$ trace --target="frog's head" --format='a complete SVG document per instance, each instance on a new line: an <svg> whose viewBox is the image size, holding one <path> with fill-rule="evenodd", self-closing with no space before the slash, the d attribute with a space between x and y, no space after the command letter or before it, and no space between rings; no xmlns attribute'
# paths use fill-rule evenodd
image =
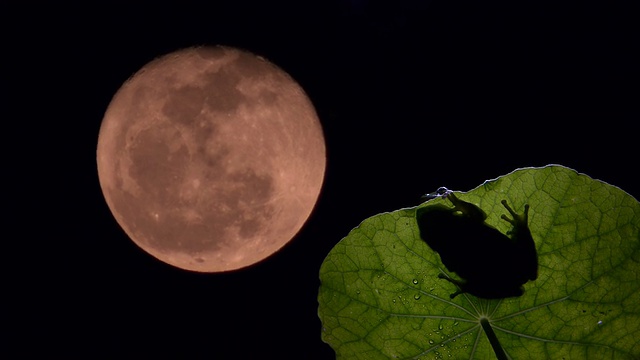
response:
<svg viewBox="0 0 640 360"><path fill-rule="evenodd" d="M426 201L426 200L430 200L438 197L447 198L448 195L452 193L453 192L445 187L439 187L435 192L426 194L422 196L422 199Z"/></svg>

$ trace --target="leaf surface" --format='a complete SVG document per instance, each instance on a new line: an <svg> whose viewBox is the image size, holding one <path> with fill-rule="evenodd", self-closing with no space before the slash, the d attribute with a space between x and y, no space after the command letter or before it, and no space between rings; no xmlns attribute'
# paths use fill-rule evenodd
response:
<svg viewBox="0 0 640 360"><path fill-rule="evenodd" d="M450 300L449 295L457 289L454 285L437 277L439 273L449 273L437 254L420 238L415 218L416 207L371 216L355 228L332 249L320 267L319 316L322 322L322 339L334 349L338 359L432 359L436 358L479 359L495 358L495 353L480 322L488 322L508 358L519 359L538 357L558 359L584 358L631 359L640 356L640 203L621 189L562 166L551 165L540 168L523 168L485 183L466 193L459 193L458 198L478 205L488 214L486 222L506 234L510 225L499 217L505 212L500 202L504 198L517 209L529 204L529 225L538 250L539 277L525 284L525 293L520 297L486 300L465 293ZM438 197L419 206L430 206L447 201Z"/></svg>

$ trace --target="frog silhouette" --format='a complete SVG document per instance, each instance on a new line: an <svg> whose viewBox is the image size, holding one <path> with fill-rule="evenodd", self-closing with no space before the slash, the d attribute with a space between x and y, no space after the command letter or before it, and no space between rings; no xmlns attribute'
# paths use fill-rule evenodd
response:
<svg viewBox="0 0 640 360"><path fill-rule="evenodd" d="M501 202L512 218L503 214L501 218L510 223L514 227L505 235L484 221L487 217L485 212L477 206L459 199L451 190L441 187L434 193L426 195L422 198L430 199L438 197L449 199L454 207L438 204L417 208L416 218L421 238L440 256L442 262L450 272L455 272L462 280L455 279L448 275L442 273L438 276L456 285L459 289L450 295L450 299L462 293L468 293L477 297L491 299L521 296L524 292L523 284L538 277L538 262L535 244L528 226L528 216L529 204L525 205L523 214L519 215L509 206L505 199Z"/></svg>

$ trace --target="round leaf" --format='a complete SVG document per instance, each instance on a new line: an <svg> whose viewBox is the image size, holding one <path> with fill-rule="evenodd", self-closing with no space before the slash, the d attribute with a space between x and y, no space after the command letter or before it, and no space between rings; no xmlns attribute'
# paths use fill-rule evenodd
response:
<svg viewBox="0 0 640 360"><path fill-rule="evenodd" d="M487 358L496 357L496 348L512 359L527 358L534 353L546 358L639 358L640 352L640 203L621 189L562 166L551 165L540 168L524 168L490 181L466 193L457 194L460 199L477 205L488 214L486 222L506 234L511 225L499 217L506 211L499 201L506 199L513 208L522 209L525 203L530 204L529 225L538 251L539 273L537 280L525 283L525 293L520 297L486 300L465 293L450 300L456 286L437 277L439 273L449 273L438 256L419 236L415 215L416 207L380 214L367 219L354 229L331 250L320 268L319 315L322 322L322 339L334 349L338 359L380 359ZM419 206L430 206L447 201L438 197ZM492 346L487 333L493 333L497 341Z"/></svg>

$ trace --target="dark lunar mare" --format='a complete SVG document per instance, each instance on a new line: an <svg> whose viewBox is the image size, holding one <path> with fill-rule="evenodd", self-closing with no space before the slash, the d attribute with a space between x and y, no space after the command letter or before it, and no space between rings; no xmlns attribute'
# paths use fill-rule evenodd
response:
<svg viewBox="0 0 640 360"><path fill-rule="evenodd" d="M503 202L506 209L511 213L514 219L502 218L515 225L508 237L485 222L486 215L479 207L458 199L450 191L447 197L454 203L454 208L441 204L418 208L416 216L421 238L435 251L439 254L442 262L448 270L457 274L463 281L455 280L444 274L440 274L441 278L448 280L459 286L460 290L451 294L451 298L465 292L483 298L501 298L519 296L524 292L522 285L528 281L537 279L538 264L535 244L527 225L527 206L524 215L517 215Z"/></svg>

